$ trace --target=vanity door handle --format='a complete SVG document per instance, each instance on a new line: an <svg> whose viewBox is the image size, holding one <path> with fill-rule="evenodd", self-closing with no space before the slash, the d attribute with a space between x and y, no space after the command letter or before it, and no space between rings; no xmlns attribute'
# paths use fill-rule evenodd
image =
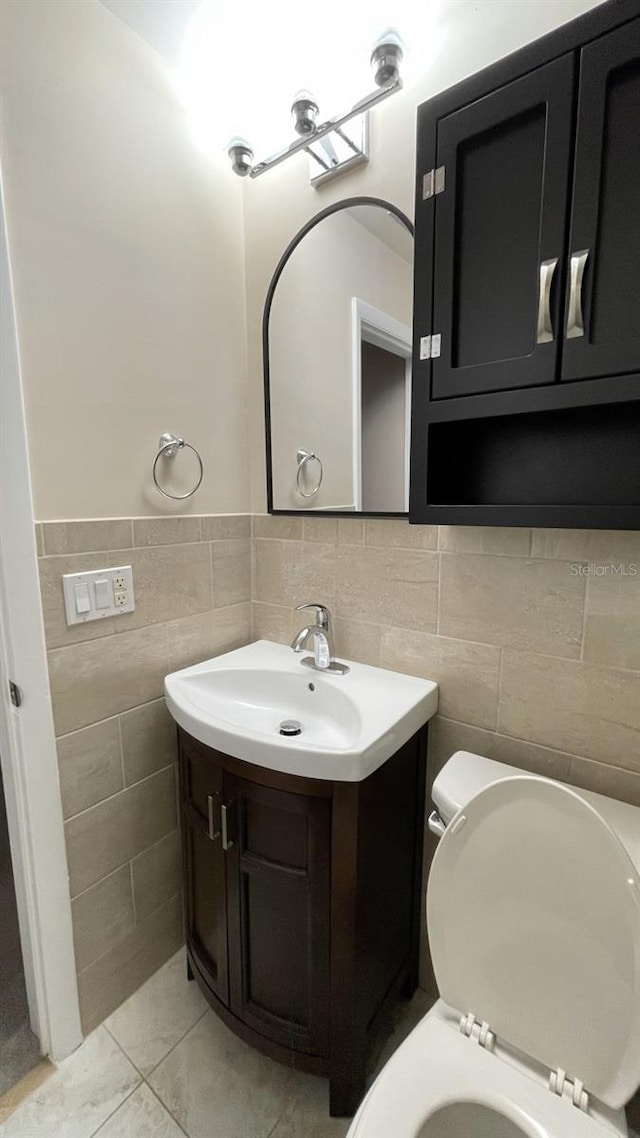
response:
<svg viewBox="0 0 640 1138"><path fill-rule="evenodd" d="M589 253L588 249L573 253L570 258L569 275L569 295L567 313L566 338L575 338L582 337L585 333L582 306L582 291L584 272Z"/></svg>
<svg viewBox="0 0 640 1138"><path fill-rule="evenodd" d="M558 258L553 258L541 262L539 273L539 289L536 343L543 343L553 342L554 336L550 305L550 297L553 278L558 262Z"/></svg>
<svg viewBox="0 0 640 1138"><path fill-rule="evenodd" d="M229 840L229 832L228 815L232 805L222 804L221 809L222 846L222 848L225 852L232 848L234 844L233 840Z"/></svg>
<svg viewBox="0 0 640 1138"><path fill-rule="evenodd" d="M215 795L208 795L207 801L208 807L208 837L212 842L220 838L221 830L216 828L215 819L215 800L219 800L220 796L219 792L215 792Z"/></svg>

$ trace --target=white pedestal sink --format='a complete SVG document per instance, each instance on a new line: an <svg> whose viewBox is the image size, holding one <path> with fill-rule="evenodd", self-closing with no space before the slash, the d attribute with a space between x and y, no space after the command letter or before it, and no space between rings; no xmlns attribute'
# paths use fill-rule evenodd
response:
<svg viewBox="0 0 640 1138"><path fill-rule="evenodd" d="M287 646L266 641L260 641L166 676L165 701L176 723L200 742L224 753L273 770L320 779L355 782L363 780L400 749L437 711L437 683L349 661L350 671L346 676L330 675L301 666L301 658ZM281 723L296 720L301 732L293 736L281 735Z"/></svg>

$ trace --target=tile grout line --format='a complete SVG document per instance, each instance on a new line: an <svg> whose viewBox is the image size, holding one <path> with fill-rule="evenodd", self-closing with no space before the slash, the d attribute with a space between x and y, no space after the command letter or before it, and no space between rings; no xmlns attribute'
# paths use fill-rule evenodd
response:
<svg viewBox="0 0 640 1138"><path fill-rule="evenodd" d="M242 601L235 601L230 604L222 605L217 608L207 607L180 616L151 621L147 623L112 631L100 636L92 636L71 643L58 645L47 645L47 653L72 651L113 637L122 637L161 629L184 620L203 616L210 612L221 612L225 610L236 608L244 604L251 603L249 599ZM136 704L131 708L127 708L120 712L108 715L104 718L113 718L118 714L124 714L140 705ZM91 726L92 722L63 733L69 734L86 726ZM143 702L152 702L161 698L157 696ZM126 613L121 617L124 619L131 614ZM106 618L118 620L118 617Z"/></svg>
<svg viewBox="0 0 640 1138"><path fill-rule="evenodd" d="M147 700L123 711L117 712L78 728L74 728L70 731L62 733L56 736L58 740L63 739L81 732L114 720L118 720L123 716L127 715L144 707L147 707L154 703L164 703L164 696L159 696L149 700Z"/></svg>
<svg viewBox="0 0 640 1138"><path fill-rule="evenodd" d="M158 1069L173 1052L187 1037L196 1026L201 1022L211 1009L210 1007L206 1007L205 1009L183 1033L175 1042L166 1053L151 1069L146 1075L142 1076L145 1082L148 1082L149 1077L153 1075ZM158 1092L154 1092L160 1100L166 1106Z"/></svg>
<svg viewBox="0 0 640 1138"><path fill-rule="evenodd" d="M210 611L214 611L216 606L215 602L216 598L216 593L214 583L214 541L208 541L209 551L209 561L210 583Z"/></svg>
<svg viewBox="0 0 640 1138"><path fill-rule="evenodd" d="M148 1079L187 1035L206 1014L209 1009L206 1008L162 1057L145 1075L140 1069L133 1058L129 1054L108 1025L107 1021L124 1007L127 1003L138 995L144 986L160 972L170 961L166 961L121 1004L114 1010L100 1026L104 1028L140 1076L141 1082L148 1083ZM151 1091L153 1089L149 1083Z"/></svg>
<svg viewBox="0 0 640 1138"><path fill-rule="evenodd" d="M564 757L590 763L596 766L605 767L609 770L614 770L640 778L640 772L630 767L623 767L616 763L606 763L583 754L567 751L559 747L551 747L546 744L520 736L509 734L499 728L495 730L438 713L438 719L453 724L458 727L467 728L484 732L485 734L498 736L508 741L516 741L552 754L557 754Z"/></svg>
<svg viewBox="0 0 640 1138"><path fill-rule="evenodd" d="M133 927L134 931L138 929L137 910L134 883L133 863L134 859L132 857L129 862L129 879L132 903Z"/></svg>
<svg viewBox="0 0 640 1138"><path fill-rule="evenodd" d="M99 1138L101 1131L114 1116L131 1098L140 1088L143 1084L144 1080L141 1079L133 1089L127 1094L113 1111L102 1121L97 1129L90 1134L87 1138ZM136 1073L139 1073L133 1064ZM117 1046L117 1041L114 1041ZM112 1038L109 1032L110 1038Z"/></svg>
<svg viewBox="0 0 640 1138"><path fill-rule="evenodd" d="M583 607L581 633L580 652L579 658L581 662L585 663L585 643L587 627L588 608L590 591L590 576L586 575L585 586L583 601Z"/></svg>
<svg viewBox="0 0 640 1138"><path fill-rule="evenodd" d="M442 554L439 548L436 555L438 560L438 570L436 588L436 626L435 633L438 637L440 634L440 608L442 584Z"/></svg>
<svg viewBox="0 0 640 1138"><path fill-rule="evenodd" d="M150 920L158 914L161 910L165 908L178 897L182 898L182 889L173 894L164 901L154 910L148 915L138 928L142 927ZM100 953L100 955L95 958L76 973L78 977L99 962L109 955L113 948L124 942L120 941L113 946ZM113 1012L108 1012L106 1018L94 1026L88 1034L90 1035L101 1027L106 1026L106 1020L119 1009L115 1008ZM124 1003L134 995L140 989L136 989L133 993L122 1002ZM151 975L152 976L164 966L162 963ZM127 864L125 861L118 869L122 869ZM101 879L94 884L101 884L104 879ZM134 933L136 930L134 927ZM148 977L149 980L152 977ZM144 984L147 981L143 981ZM87 1036L83 1037L87 1039Z"/></svg>
<svg viewBox="0 0 640 1138"><path fill-rule="evenodd" d="M498 675L497 695L496 708L496 720L495 733L500 734L501 711L502 699L503 664L504 660L504 647L500 646L500 651Z"/></svg>
<svg viewBox="0 0 640 1138"><path fill-rule="evenodd" d="M189 1134L176 1117L172 1111L154 1090L154 1089L145 1078L142 1085L146 1086L149 1091L160 1105L162 1109L166 1112L176 1125L179 1130L186 1138L190 1138Z"/></svg>
<svg viewBox="0 0 640 1138"><path fill-rule="evenodd" d="M127 785L125 784L123 788L93 804L85 809L77 812L64 819L65 823L73 820L88 812L104 805L105 803L110 801L129 790L151 780L160 774L174 767L177 762L177 757L164 766L141 779Z"/></svg>
<svg viewBox="0 0 640 1138"><path fill-rule="evenodd" d="M586 563L588 558L546 556L540 553L512 551L466 548L452 549L443 544L427 545L405 544L401 542L351 541L301 538L286 538L275 536L254 536L240 535L235 537L201 538L189 541L161 542L114 549L89 549L77 551L38 554L40 560L47 560L89 557L100 557L104 554L129 554L133 552L150 552L156 550L171 550L176 548L206 544L212 545L233 541L260 541L290 543L303 541L311 545L332 544L354 548L395 550L418 553L425 552L444 552L462 556L476 556L526 560L579 562Z"/></svg>
<svg viewBox="0 0 640 1138"><path fill-rule="evenodd" d="M121 769L122 781L122 789L119 793L125 790L127 786L126 779L124 753L124 748L121 718L119 713L115 718L117 719ZM85 811L81 811L77 813L82 813ZM74 817L78 815L71 815ZM87 807L89 810L91 807Z"/></svg>

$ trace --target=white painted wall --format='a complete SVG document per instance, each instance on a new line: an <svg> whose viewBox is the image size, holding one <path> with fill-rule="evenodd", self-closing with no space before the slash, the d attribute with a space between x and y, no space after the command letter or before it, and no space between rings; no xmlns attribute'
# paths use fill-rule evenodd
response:
<svg viewBox="0 0 640 1138"><path fill-rule="evenodd" d="M229 172L224 154L216 165L196 148L164 60L97 0L0 0L0 89L3 101L1 155L27 416L36 517L40 519L121 516L180 511L152 488L150 471L160 433L174 430L200 448L206 468L202 488L185 508L198 512L245 510L249 505L246 405L244 281L241 185ZM179 456L185 478L172 486L178 492L194 472L186 455Z"/></svg>
<svg viewBox="0 0 640 1138"><path fill-rule="evenodd" d="M406 325L411 323L413 267L344 210L326 218L305 236L288 261L274 295L270 323L270 384L271 388L274 504L277 509L314 508L354 508L352 321L352 300L355 296ZM296 484L296 451L301 447L320 455L324 468L323 482L317 494L307 502L298 495ZM317 465L311 464L308 480L312 486L317 476Z"/></svg>
<svg viewBox="0 0 640 1138"><path fill-rule="evenodd" d="M279 258L290 239L309 218L333 201L362 194L387 198L413 218L415 135L416 108L420 103L597 5L597 0L442 0L436 5L442 38L438 53L420 78L373 110L371 118L371 163L317 190L309 186L306 156L294 158L265 176L246 184L244 205L251 456L253 510L263 512L265 508L264 433L262 378L261 327L262 310L269 281ZM327 115L343 108L325 107Z"/></svg>

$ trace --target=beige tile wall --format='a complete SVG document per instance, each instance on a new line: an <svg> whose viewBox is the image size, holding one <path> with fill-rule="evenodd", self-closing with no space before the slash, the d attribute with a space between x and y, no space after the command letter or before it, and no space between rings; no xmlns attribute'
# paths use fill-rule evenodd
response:
<svg viewBox="0 0 640 1138"><path fill-rule="evenodd" d="M640 804L640 533L410 526L406 521L254 516L244 515L43 523L37 533L67 843L81 1005L85 1030L97 1024L172 952L181 939L179 850L175 790L175 732L161 700L165 673L260 637L287 643L303 622L293 606L313 599L332 608L337 655L436 679L440 685L440 711L431 731L430 774L434 774L455 749L463 748ZM121 563L134 565L135 613L69 630L63 618L61 573ZM626 577L601 569L609 565L626 566ZM425 954L423 984L431 983Z"/></svg>
<svg viewBox="0 0 640 1138"><path fill-rule="evenodd" d="M66 837L76 957L83 1028L87 1032L100 1022L176 950L182 939L180 855L176 791L175 728L161 699L164 674L247 642L251 639L251 588L250 517L242 515L44 522L37 529L42 595ZM66 628L61 579L63 573L130 563L133 568L136 608L133 614Z"/></svg>
<svg viewBox="0 0 640 1138"><path fill-rule="evenodd" d="M440 710L430 732L430 777L456 749L466 749L640 805L640 532L620 532L437 527L410 527L405 520L312 519L254 517L253 636L288 641L304 621L290 606L308 600L324 602L333 610L336 654L364 662L435 679L440 685ZM431 986L428 956L424 953L422 983ZM612 564L626 567L627 577L602 570ZM434 849L427 831L426 865Z"/></svg>
<svg viewBox="0 0 640 1138"><path fill-rule="evenodd" d="M640 532L543 530L412 526L403 520L254 517L253 636L288 640L303 622L291 607L304 600L321 600L333 610L337 654L437 680L440 685L440 735L453 750L456 737L468 741L470 728L481 750L520 765L548 762L564 777L569 769L573 781L597 779L599 787L628 798L633 775L640 781Z"/></svg>

